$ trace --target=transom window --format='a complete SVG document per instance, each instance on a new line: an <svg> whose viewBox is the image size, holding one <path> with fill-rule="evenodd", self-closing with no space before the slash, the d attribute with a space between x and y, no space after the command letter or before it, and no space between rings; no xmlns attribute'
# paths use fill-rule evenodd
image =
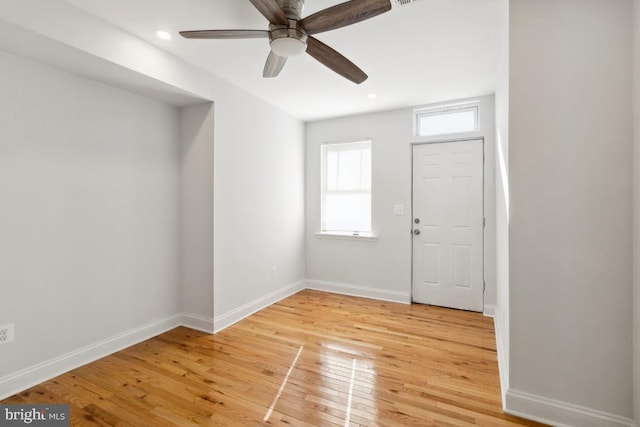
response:
<svg viewBox="0 0 640 427"><path fill-rule="evenodd" d="M364 140L346 143L326 143L321 146L322 172L322 196L321 231L329 233L334 232L347 233L355 235L371 233L371 140Z"/></svg>
<svg viewBox="0 0 640 427"><path fill-rule="evenodd" d="M428 136L478 131L478 104L468 105L453 105L427 109L420 109L415 111L415 128L417 136Z"/></svg>

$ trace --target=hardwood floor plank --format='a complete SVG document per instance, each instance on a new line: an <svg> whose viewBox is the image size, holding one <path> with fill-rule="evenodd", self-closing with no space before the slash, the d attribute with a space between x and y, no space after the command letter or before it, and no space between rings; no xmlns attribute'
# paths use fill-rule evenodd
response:
<svg viewBox="0 0 640 427"><path fill-rule="evenodd" d="M71 412L71 424L75 426L169 427L204 426L362 426L537 426L542 425L502 413L493 321L480 314L421 305L406 305L306 290L264 309L215 335L180 327L60 376L10 398L1 403L69 403Z"/></svg>

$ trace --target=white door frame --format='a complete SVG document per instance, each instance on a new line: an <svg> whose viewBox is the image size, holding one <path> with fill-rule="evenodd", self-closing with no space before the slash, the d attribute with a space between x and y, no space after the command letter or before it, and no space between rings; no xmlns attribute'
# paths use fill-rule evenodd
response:
<svg viewBox="0 0 640 427"><path fill-rule="evenodd" d="M411 269L410 273L411 279L411 303L413 303L414 289L414 241L413 237L414 221L414 171L414 146L432 144L451 143L476 140L480 140L482 144L483 159L482 176L482 212L484 220L483 222L482 243L482 268L483 290L482 294L483 298L483 308L485 304L486 281L485 274L485 241L486 223L485 200L485 191L486 177L485 164L486 166L485 140L484 136L471 136L464 138L448 139L429 141L410 142L411 156L411 221L410 225L411 245Z"/></svg>

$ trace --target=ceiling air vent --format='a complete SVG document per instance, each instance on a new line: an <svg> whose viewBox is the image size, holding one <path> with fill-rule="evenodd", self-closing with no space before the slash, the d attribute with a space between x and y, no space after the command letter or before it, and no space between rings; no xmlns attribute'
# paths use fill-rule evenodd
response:
<svg viewBox="0 0 640 427"><path fill-rule="evenodd" d="M395 0L395 3L400 6L403 6L408 5L416 2L420 0Z"/></svg>

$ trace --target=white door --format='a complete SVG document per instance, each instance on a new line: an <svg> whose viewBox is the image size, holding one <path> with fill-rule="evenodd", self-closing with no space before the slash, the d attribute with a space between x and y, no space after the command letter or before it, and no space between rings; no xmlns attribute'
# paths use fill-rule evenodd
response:
<svg viewBox="0 0 640 427"><path fill-rule="evenodd" d="M414 302L483 312L483 229L484 225L483 202L483 140L478 140L417 145L413 146L413 252L412 297Z"/></svg>

